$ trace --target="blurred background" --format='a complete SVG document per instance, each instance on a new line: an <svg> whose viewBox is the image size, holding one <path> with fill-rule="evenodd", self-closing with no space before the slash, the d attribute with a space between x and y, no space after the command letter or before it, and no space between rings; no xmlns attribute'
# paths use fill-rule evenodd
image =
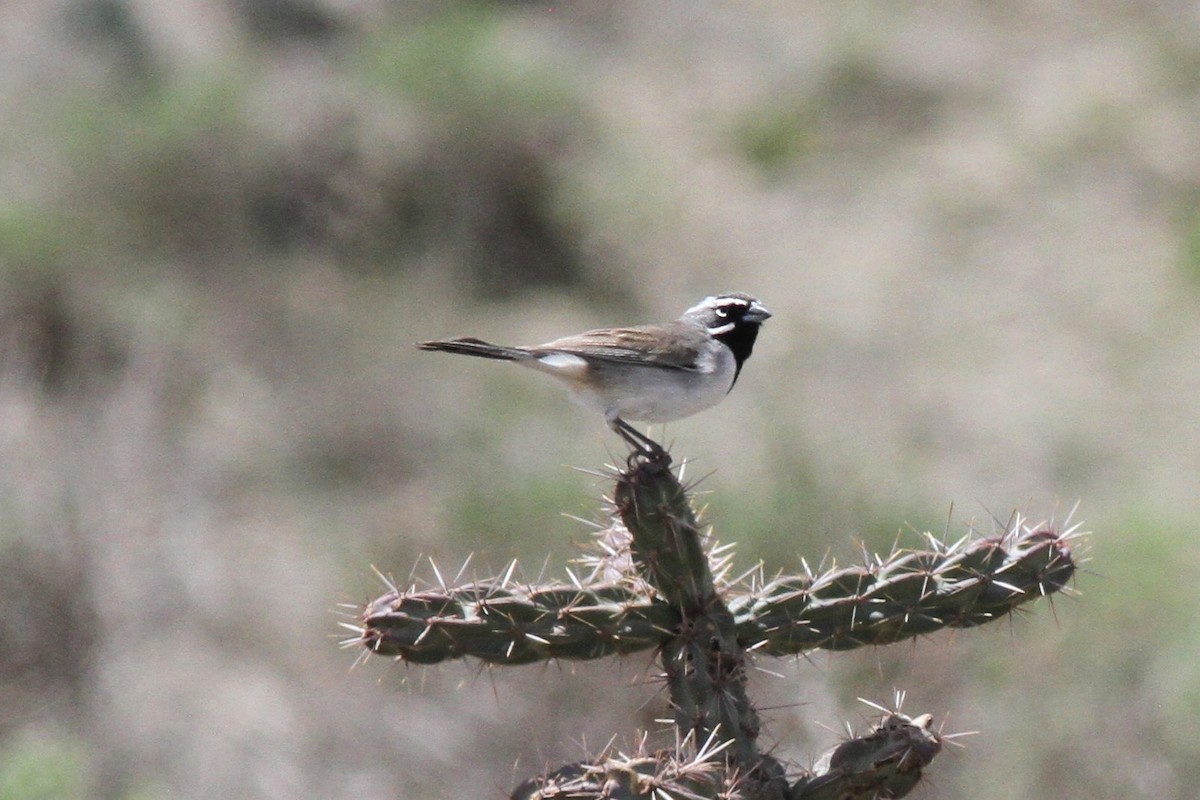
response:
<svg viewBox="0 0 1200 800"><path fill-rule="evenodd" d="M769 573L918 541L916 531L993 534L1015 513L1075 522L1094 532L1077 591L1003 623L880 650L761 662L751 688L765 714L764 742L789 763L804 767L873 714L857 697L931 713L950 731L979 731L935 761L921 798L1194 798L1200 781L1200 549L1194 532L1200 501L1200 11L1194 3L948 2L921 3L507 2L340 0L12 0L0 6L0 791L0 798L502 798L518 781L649 727L667 712L649 659L489 670L472 663L413 669L339 649L341 616L385 589L371 565L405 583L422 556L450 575L473 553L467 577L484 577L519 558L525 576L559 578L589 529L562 514L597 518L607 483L589 474L622 451L598 416L573 407L554 385L518 370L415 351L416 340L467 334L525 344L594 326L667 320L715 290L751 291L774 312L736 391L718 408L666 428L722 541L737 541L739 567L765 560Z"/></svg>

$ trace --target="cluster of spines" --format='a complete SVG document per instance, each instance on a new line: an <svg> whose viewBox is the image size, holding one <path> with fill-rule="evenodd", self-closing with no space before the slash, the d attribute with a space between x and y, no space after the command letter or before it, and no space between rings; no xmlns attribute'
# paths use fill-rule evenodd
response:
<svg viewBox="0 0 1200 800"><path fill-rule="evenodd" d="M483 581L452 588L389 592L368 605L361 618L360 641L373 653L397 657L410 663L429 664L470 656L488 663L512 665L554 660L585 660L649 650L659 645L665 633L678 625L678 613L671 607L624 583L538 587L500 581Z"/></svg>
<svg viewBox="0 0 1200 800"><path fill-rule="evenodd" d="M928 550L897 550L885 559L877 556L860 565L768 581L755 581L747 591L730 595L729 604L737 619L739 634L756 653L780 656L817 649L838 650L889 644L942 629L978 626L1007 616L1021 605L1068 588L1077 567L1072 552L1073 528L1061 533L1044 525L1028 526L1018 517L1008 531L998 536L946 544L927 534Z"/></svg>
<svg viewBox="0 0 1200 800"><path fill-rule="evenodd" d="M862 736L851 735L820 759L816 766L789 785L781 780L765 786L726 768L721 757L729 742L718 744L715 736L702 748L693 747L690 739L670 750L647 752L643 736L633 755L611 749L588 761L569 764L519 785L511 795L512 800L550 800L554 798L574 798L578 800L644 800L664 798L683 800L872 800L904 797L919 783L924 768L930 764L943 745L943 737L932 729L929 715L911 718L897 711L888 711Z"/></svg>
<svg viewBox="0 0 1200 800"><path fill-rule="evenodd" d="M1073 529L1058 533L1047 526L1028 526L1019 519L1003 535L946 543L927 535L927 550L899 550L886 557L873 557L862 564L770 580L754 577L742 585L720 591L734 617L739 642L747 649L761 655L791 655L819 649L836 650L893 643L941 629L976 626L1002 618L1022 605L1067 588L1076 567L1072 552ZM512 578L511 568L500 578L468 582L461 586L394 589L367 605L356 626L354 642L379 655L394 656L411 663L428 664L469 656L497 664L522 664L556 659L581 660L646 651L658 646L679 623L679 613L647 584L639 581L597 582L578 579L568 584L533 586Z"/></svg>

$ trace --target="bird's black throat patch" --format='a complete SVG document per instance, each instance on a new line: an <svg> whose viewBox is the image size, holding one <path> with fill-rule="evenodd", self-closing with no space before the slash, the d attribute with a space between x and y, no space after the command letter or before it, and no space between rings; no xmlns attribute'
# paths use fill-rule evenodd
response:
<svg viewBox="0 0 1200 800"><path fill-rule="evenodd" d="M735 385L744 363L751 355L761 324L757 323L740 322L730 330L713 337L728 346L735 358L736 366L734 379L730 386L730 390Z"/></svg>

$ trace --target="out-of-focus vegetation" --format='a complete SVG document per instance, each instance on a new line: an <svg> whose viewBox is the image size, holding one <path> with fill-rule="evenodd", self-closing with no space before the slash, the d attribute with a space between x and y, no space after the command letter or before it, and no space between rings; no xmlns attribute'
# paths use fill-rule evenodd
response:
<svg viewBox="0 0 1200 800"><path fill-rule="evenodd" d="M939 760L922 797L1194 798L1197 784L1200 547L1192 531L1200 509L1200 258L1200 17L1188 6L969 5L610 3L55 0L0 8L0 637L0 797L498 797L521 779L663 716L644 662L511 671L348 669L354 655L335 649L338 606L379 594L371 563L403 580L421 553L452 573L469 551L479 575L519 557L528 573L559 573L585 528L557 513L593 516L605 483L566 465L595 468L621 450L602 423L526 373L415 352L414 340L463 333L526 344L595 325L669 318L712 290L751 290L775 312L736 390L722 406L665 431L705 491L719 539L739 541L740 560L794 569L802 559L856 558L855 536L883 549L910 527L960 533L968 520L987 533L1014 509L1063 519L1077 499L1095 537L1082 595L1003 629L934 637L909 649L765 665L756 687L779 756L802 764L833 743L827 727L904 687L910 707L949 717L951 729L980 731L960 757Z"/></svg>

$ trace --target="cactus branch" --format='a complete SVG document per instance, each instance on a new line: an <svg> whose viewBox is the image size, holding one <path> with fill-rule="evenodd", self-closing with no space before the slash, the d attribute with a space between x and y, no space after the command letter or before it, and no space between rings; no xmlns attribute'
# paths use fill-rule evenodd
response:
<svg viewBox="0 0 1200 800"><path fill-rule="evenodd" d="M697 523L685 490L665 461L648 458L631 460L630 468L618 476L614 499L615 507L631 537L631 552L641 575L679 614L679 624L662 639L660 652L678 731L702 741L717 736L733 743L726 754L732 763L761 783L769 783L781 776L764 774L756 742L760 727L759 716L746 695L747 654L739 640L734 617L717 591Z"/></svg>
<svg viewBox="0 0 1200 800"><path fill-rule="evenodd" d="M1046 526L1027 526L1019 519L1001 536L943 544L929 536L927 549L898 551L885 558L875 557L865 564L722 589L736 625L736 639L758 655L794 655L818 649L837 650L893 643L946 628L972 627L1001 619L1023 605L1068 588L1076 568L1072 550L1074 528L1060 533ZM635 653L659 647L681 619L678 612L638 580L527 587L499 577L458 586L391 591L365 606L353 641L377 655L394 656L411 663L428 664L469 656L499 664L515 664L550 659L580 660Z"/></svg>

